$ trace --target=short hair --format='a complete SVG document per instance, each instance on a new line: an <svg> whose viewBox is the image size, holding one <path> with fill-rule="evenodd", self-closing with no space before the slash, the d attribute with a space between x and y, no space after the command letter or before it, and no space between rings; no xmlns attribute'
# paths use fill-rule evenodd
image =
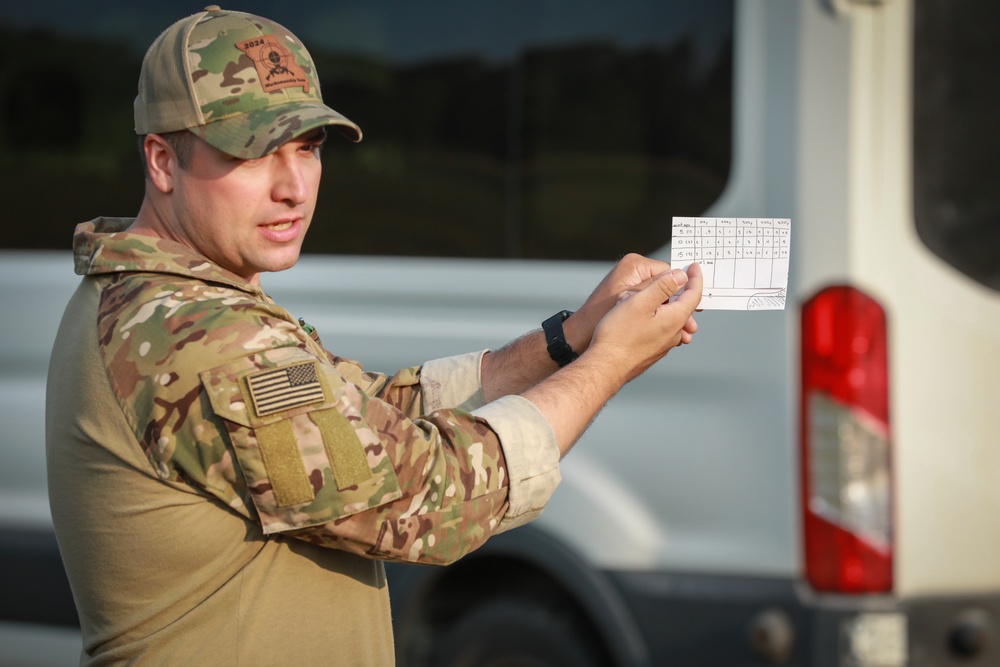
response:
<svg viewBox="0 0 1000 667"><path fill-rule="evenodd" d="M186 170L190 164L194 150L194 144L197 137L187 129L159 134L176 155L179 168ZM145 178L149 177L149 169L144 147L145 140L147 135L139 135L138 140L138 149Z"/></svg>

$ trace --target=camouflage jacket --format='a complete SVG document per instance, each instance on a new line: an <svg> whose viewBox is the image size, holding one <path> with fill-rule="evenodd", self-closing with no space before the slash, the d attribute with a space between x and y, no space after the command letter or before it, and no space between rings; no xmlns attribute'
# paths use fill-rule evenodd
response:
<svg viewBox="0 0 1000 667"><path fill-rule="evenodd" d="M101 353L114 394L153 472L166 482L187 484L260 525L265 534L279 533L368 557L430 563L448 563L482 544L491 534L537 517L559 481L558 452L549 424L529 401L513 395L483 406L479 374L481 353L434 361L387 376L365 372L358 363L332 355L289 314L258 288L174 242L125 232L129 219L101 218L78 226L73 248L77 273L101 280L98 332Z"/></svg>

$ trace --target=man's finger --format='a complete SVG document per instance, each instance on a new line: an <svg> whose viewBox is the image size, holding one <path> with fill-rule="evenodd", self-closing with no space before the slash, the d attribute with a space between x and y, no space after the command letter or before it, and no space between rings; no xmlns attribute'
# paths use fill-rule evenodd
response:
<svg viewBox="0 0 1000 667"><path fill-rule="evenodd" d="M703 276L701 268L698 264L694 263L687 267L687 276L688 280L684 290L674 302L689 308L693 313L701 301L703 284Z"/></svg>
<svg viewBox="0 0 1000 667"><path fill-rule="evenodd" d="M630 271L633 276L632 280L623 280L623 286L632 289L641 289L648 285L657 276L667 271L671 268L669 263L658 260L647 258L637 254L629 254L621 260L620 265L624 267L630 267Z"/></svg>
<svg viewBox="0 0 1000 667"><path fill-rule="evenodd" d="M616 297L616 303L619 303L631 297L636 291L631 290L627 290L619 293Z"/></svg>
<svg viewBox="0 0 1000 667"><path fill-rule="evenodd" d="M628 291L639 291L649 286L660 275L664 272L669 271L669 265L664 271L643 279L636 283L627 286Z"/></svg>
<svg viewBox="0 0 1000 667"><path fill-rule="evenodd" d="M650 304L654 309L668 300L682 288L689 281L689 277L683 270L675 269L656 276L648 286L635 295L647 299L651 302Z"/></svg>

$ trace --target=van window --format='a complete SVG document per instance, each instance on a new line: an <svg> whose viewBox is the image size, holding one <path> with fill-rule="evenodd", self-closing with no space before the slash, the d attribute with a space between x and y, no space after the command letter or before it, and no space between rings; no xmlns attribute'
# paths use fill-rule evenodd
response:
<svg viewBox="0 0 1000 667"><path fill-rule="evenodd" d="M963 273L986 286L1000 290L1000 199L996 163L1000 150L1000 132L996 131L1000 112L1000 88L997 84L1000 46L994 35L1000 22L1000 4L986 0L955 2L948 0L917 0L915 9L914 76L914 202L916 229L924 243L937 255Z"/></svg>
<svg viewBox="0 0 1000 667"><path fill-rule="evenodd" d="M282 22L303 39L317 63L326 102L360 124L366 137L358 146L332 136L324 155L324 174L316 217L305 245L306 252L430 256L612 259L627 251L651 252L669 241L671 216L702 214L724 190L730 167L732 111L732 41L734 0L656 0L567 2L552 0L516 0L496 3L302 0L284 5L247 0L239 8ZM119 0L88 4L56 0L46 3L11 3L0 11L0 48L5 66L0 74L0 180L8 221L2 244L5 248L69 248L74 224L101 215L135 215L143 189L132 119L132 103L143 51L159 31L190 10L190 3L158 3L149 7Z"/></svg>

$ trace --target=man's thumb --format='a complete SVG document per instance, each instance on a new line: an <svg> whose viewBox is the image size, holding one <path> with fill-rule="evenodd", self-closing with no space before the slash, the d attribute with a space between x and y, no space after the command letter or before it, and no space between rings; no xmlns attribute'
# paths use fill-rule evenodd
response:
<svg viewBox="0 0 1000 667"><path fill-rule="evenodd" d="M654 308L667 301L683 287L687 283L688 279L686 272L680 269L675 269L663 273L655 277L651 283L639 293L646 299L650 301Z"/></svg>

